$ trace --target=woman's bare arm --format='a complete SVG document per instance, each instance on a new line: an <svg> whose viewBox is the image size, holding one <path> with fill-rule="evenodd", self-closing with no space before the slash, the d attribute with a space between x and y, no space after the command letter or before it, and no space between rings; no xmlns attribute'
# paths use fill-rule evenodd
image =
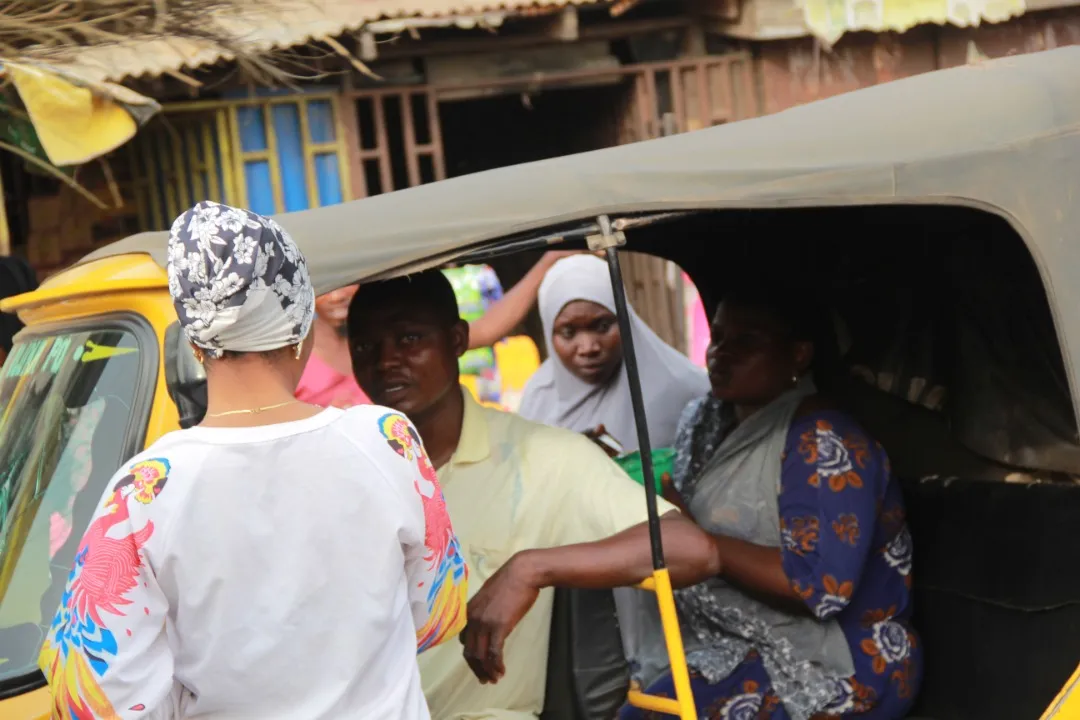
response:
<svg viewBox="0 0 1080 720"><path fill-rule="evenodd" d="M577 251L549 251L530 269L526 275L487 310L484 315L469 324L469 349L491 346L511 333L515 327L521 323L536 301L540 285L548 269L561 258L577 253Z"/></svg>

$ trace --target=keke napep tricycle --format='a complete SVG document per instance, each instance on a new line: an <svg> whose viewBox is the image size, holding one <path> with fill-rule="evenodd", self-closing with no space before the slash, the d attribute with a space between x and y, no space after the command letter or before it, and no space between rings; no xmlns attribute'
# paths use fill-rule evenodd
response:
<svg viewBox="0 0 1080 720"><path fill-rule="evenodd" d="M925 675L914 718L1063 718L1080 716L1075 669L1080 654L1080 546L1075 521L1080 515L1078 410L1080 401L1080 48L1069 48L923 75L729 126L483 173L382 196L278 218L303 248L320 293L349 283L563 243L606 253L619 305L624 305L618 259L622 247L661 256L686 268L710 308L732 278L762 267L811 279L832 308L846 379L834 391L887 448L904 486L915 549L915 621L925 647ZM42 635L59 601L77 542L114 468L167 430L199 422L204 400L201 371L178 330L165 283L165 234L150 232L104 247L33 292L1 304L27 322L0 381L0 718L22 720L47 716L50 706L36 662ZM660 602L679 697L654 699L630 688L612 612L576 593L560 593L553 619L545 718L568 720L603 718L626 699L685 720L694 716L662 545L654 531L655 576L644 584ZM626 351L642 448L649 447L631 342ZM656 523L655 491L647 462L644 498Z"/></svg>

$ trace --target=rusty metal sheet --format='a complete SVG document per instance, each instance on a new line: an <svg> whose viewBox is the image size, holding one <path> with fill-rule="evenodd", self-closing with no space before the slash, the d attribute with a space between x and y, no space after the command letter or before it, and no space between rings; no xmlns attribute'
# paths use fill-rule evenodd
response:
<svg viewBox="0 0 1080 720"><path fill-rule="evenodd" d="M941 30L938 52L940 67L951 67L995 58L1042 51L1072 45L1080 44L1080 14L1073 10L1061 10L1028 15L1006 24L990 25L967 29L946 27Z"/></svg>
<svg viewBox="0 0 1080 720"><path fill-rule="evenodd" d="M808 38L768 43L761 46L758 63L765 112L770 113L847 92L935 70L1080 44L1080 14L1072 9L1029 14L1002 24L984 24L977 28L943 27L920 27L903 34L874 35L863 33L846 35L829 52Z"/></svg>
<svg viewBox="0 0 1080 720"><path fill-rule="evenodd" d="M902 35L881 35L859 34L844 37L830 52L822 48L811 38L770 43L763 46L760 53L759 67L765 113L770 113L852 91L938 69L936 53L936 28L918 28Z"/></svg>

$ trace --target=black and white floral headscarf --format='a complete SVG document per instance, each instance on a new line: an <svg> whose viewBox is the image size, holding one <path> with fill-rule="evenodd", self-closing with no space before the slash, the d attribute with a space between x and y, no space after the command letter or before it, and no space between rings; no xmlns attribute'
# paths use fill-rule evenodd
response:
<svg viewBox="0 0 1080 720"><path fill-rule="evenodd" d="M264 352L300 343L308 334L314 315L314 294L304 258L290 236L273 220L248 211L204 200L178 217L171 228L167 266L170 293L186 336L194 345L219 358L224 351L245 352Z"/></svg>

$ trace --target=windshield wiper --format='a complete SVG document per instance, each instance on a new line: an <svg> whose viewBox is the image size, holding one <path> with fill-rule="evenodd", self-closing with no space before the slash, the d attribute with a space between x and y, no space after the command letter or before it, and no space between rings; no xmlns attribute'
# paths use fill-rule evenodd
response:
<svg viewBox="0 0 1080 720"><path fill-rule="evenodd" d="M47 685L47 681L45 675L39 670L33 670L26 673L8 679L0 680L0 701L19 695L31 692Z"/></svg>

